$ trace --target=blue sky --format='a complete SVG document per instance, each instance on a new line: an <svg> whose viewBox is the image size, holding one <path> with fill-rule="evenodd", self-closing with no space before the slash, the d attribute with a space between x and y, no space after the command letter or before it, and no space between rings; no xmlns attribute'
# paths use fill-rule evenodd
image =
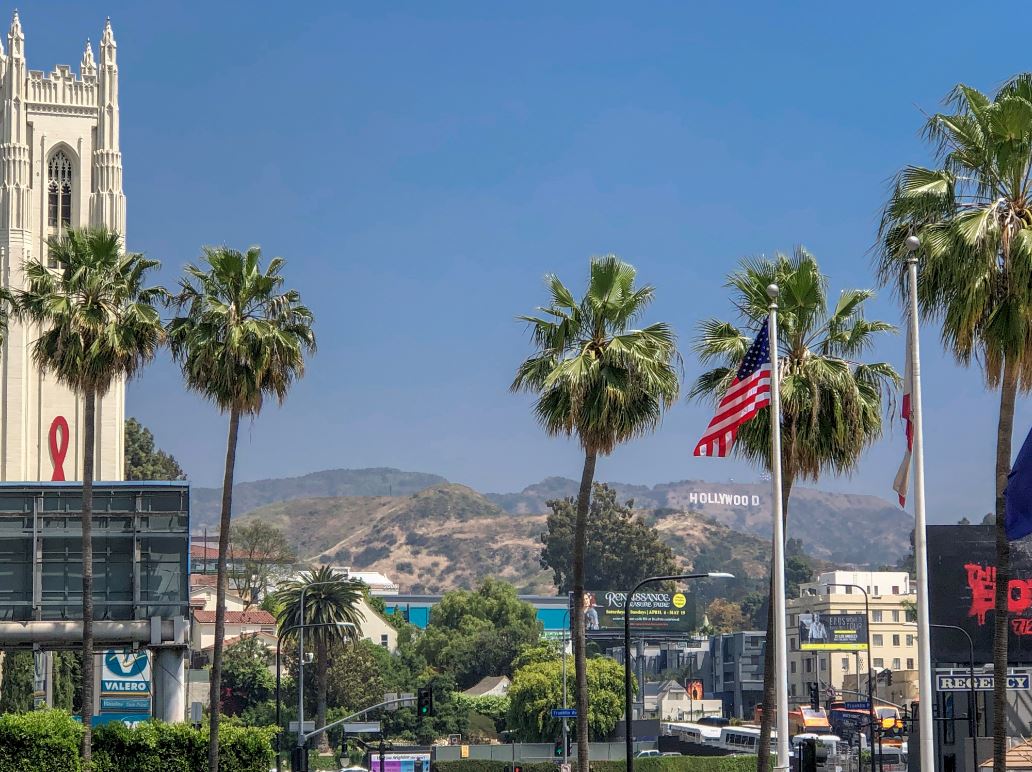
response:
<svg viewBox="0 0 1032 772"><path fill-rule="evenodd" d="M649 318L673 323L686 351L698 320L731 312L721 283L740 257L805 245L821 260L834 288L871 285L870 249L889 177L902 165L927 159L918 131L923 118L958 80L989 90L1030 63L1022 28L958 4L585 3L112 3L38 3L21 10L30 69L79 63L84 37L98 41L105 14L111 16L119 46L122 130L129 246L163 261L162 280L171 284L202 244L261 245L267 255L287 258L286 276L316 313L320 350L283 408L271 407L241 434L238 480L298 474L330 467L390 466L435 472L483 490L515 490L549 475L577 476L581 460L574 444L544 437L530 415L528 399L507 393L513 371L530 346L515 316L546 300L541 276L552 270L575 288L583 285L589 255L613 251L634 264L659 295ZM991 510L996 395L984 393L977 372L961 370L939 352L936 331L923 334L929 518L936 522ZM128 411L149 426L199 485L217 484L222 474L225 420L184 387L165 355L129 388ZM648 484L687 478L756 480L758 472L739 462L690 457L711 408L680 403L655 436L626 445L600 464L601 478ZM904 440L897 425L849 478L824 480L822 487L891 497L890 486ZM872 314L899 322L898 306L884 293L871 307ZM902 340L896 338L875 353L902 368ZM1019 400L1016 443L1032 423L1029 401ZM700 370L686 353L688 380Z"/></svg>

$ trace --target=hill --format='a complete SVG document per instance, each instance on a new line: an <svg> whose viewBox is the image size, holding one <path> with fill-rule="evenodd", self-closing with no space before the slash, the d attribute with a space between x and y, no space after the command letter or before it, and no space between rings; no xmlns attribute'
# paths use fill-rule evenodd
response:
<svg viewBox="0 0 1032 772"><path fill-rule="evenodd" d="M546 526L545 514L513 516L477 492L457 484L436 485L410 496L340 497L305 498L268 505L242 516L239 521L259 519L272 523L291 535L301 556L315 562L381 571L392 577L407 592L439 592L460 587L472 587L488 576L506 579L524 593L554 594L550 573L539 566L540 536ZM667 510L649 518L689 570L700 555L717 556L734 563L741 576L763 577L769 550L764 540L741 534L703 515Z"/></svg>
<svg viewBox="0 0 1032 772"><path fill-rule="evenodd" d="M438 475L403 471L391 468L370 468L354 470L342 469L325 470L297 477L269 479L236 484L233 489L234 511L244 513L268 504L299 498L357 496L401 496L415 493L431 486L448 483L446 479ZM194 528L205 526L217 525L221 506L221 488L191 488L191 517Z"/></svg>
<svg viewBox="0 0 1032 772"><path fill-rule="evenodd" d="M834 563L878 566L893 563L907 551L912 524L910 516L885 500L869 495L833 493L797 486L793 489L789 512L789 537L801 539L812 556ZM636 508L655 510L697 511L734 530L768 540L771 536L771 488L766 484L712 483L694 479L648 487L611 483L621 497L634 499ZM551 477L518 493L487 494L487 498L513 514L547 511L546 502L551 499L577 495L578 482L569 478Z"/></svg>

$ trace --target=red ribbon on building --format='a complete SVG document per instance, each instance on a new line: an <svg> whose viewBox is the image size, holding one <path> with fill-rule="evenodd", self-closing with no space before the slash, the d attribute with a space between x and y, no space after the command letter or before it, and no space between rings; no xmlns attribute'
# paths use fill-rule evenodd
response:
<svg viewBox="0 0 1032 772"><path fill-rule="evenodd" d="M67 454L70 438L69 425L63 416L57 416L51 424L49 432L49 448L54 467L52 481L65 481L63 463Z"/></svg>

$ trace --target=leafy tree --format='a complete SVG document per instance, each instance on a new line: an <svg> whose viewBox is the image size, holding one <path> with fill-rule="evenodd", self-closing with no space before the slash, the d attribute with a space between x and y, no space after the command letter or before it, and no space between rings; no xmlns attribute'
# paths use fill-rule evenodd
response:
<svg viewBox="0 0 1032 772"><path fill-rule="evenodd" d="M551 718L550 709L562 704L562 677L561 664L558 660L529 664L516 671L507 696L510 704L506 725L524 742L548 742L561 737L561 719ZM606 737L623 715L624 679L623 667L613 660L605 657L598 657L587 660L587 679L590 698L587 725L592 738L599 739ZM567 672L568 690L572 691L572 673ZM637 689L636 682L632 682L632 688Z"/></svg>
<svg viewBox="0 0 1032 772"><path fill-rule="evenodd" d="M542 628L533 605L519 600L514 586L498 580L488 579L474 591L459 590L446 593L432 609L428 626L417 642L416 648L423 658L439 670L453 674L460 689L467 689L486 676L511 675L511 664L521 648L539 640Z"/></svg>
<svg viewBox="0 0 1032 772"><path fill-rule="evenodd" d="M82 674L82 704L92 707L94 690L93 579L92 519L95 471L96 403L116 382L133 377L153 356L165 337L157 305L168 295L162 287L144 287L145 276L160 264L137 254L124 252L120 235L105 229L69 229L62 236L49 239L49 258L62 268L57 272L38 260L26 260L24 267L26 289L16 296L19 316L39 326L42 332L32 345L33 362L83 399L82 538L83 657ZM82 753L87 766L91 758L92 708L82 711L83 726Z"/></svg>
<svg viewBox="0 0 1032 772"><path fill-rule="evenodd" d="M174 457L156 447L153 435L149 429L141 424L137 419L131 417L126 421L124 430L125 478L129 480L185 480L187 476Z"/></svg>
<svg viewBox="0 0 1032 772"><path fill-rule="evenodd" d="M31 651L10 650L4 653L2 682L0 680L0 713L20 713L33 709L34 669L33 655Z"/></svg>
<svg viewBox="0 0 1032 772"><path fill-rule="evenodd" d="M269 669L271 656L265 645L257 635L243 635L226 649L223 676L223 711L228 715L238 715L248 708L268 700L273 696L275 688L275 679Z"/></svg>
<svg viewBox="0 0 1032 772"><path fill-rule="evenodd" d="M991 96L959 83L946 99L947 111L929 116L923 131L935 149L935 168L908 166L901 171L883 214L878 269L881 282L897 287L904 298L905 239L914 234L920 239L918 301L925 316L940 323L942 344L964 365L980 365L988 387L1000 390L995 459L996 527L996 576L994 658L996 687L994 691L994 771L1002 772L1005 766L1007 698L1006 689L1008 620L1006 587L1010 578L1010 552L1005 530L1005 491L1011 458L1014 411L1017 392L1032 389L1032 206L1032 73L1020 73Z"/></svg>
<svg viewBox="0 0 1032 772"><path fill-rule="evenodd" d="M261 520L254 520L243 525L232 525L230 531L230 556L236 567L230 578L238 595L244 600L246 608L250 608L263 597L276 576L291 568L297 561L296 553L282 529Z"/></svg>
<svg viewBox="0 0 1032 772"><path fill-rule="evenodd" d="M507 730L507 720L510 708L510 702L507 695L493 695L469 696L461 692L453 694L457 708L468 714L474 714L482 716L488 719L493 723L496 735Z"/></svg>
<svg viewBox="0 0 1032 772"><path fill-rule="evenodd" d="M294 289L283 290L282 259L275 257L263 271L259 247L250 247L245 254L225 247L205 248L202 267L188 265L176 299L179 314L168 324L168 336L174 357L180 364L188 386L212 401L222 412L230 414L221 507L217 573L215 639L211 671L210 703L216 706L220 697L225 626L225 603L232 495L239 424L242 415L258 416L267 397L273 396L282 404L292 383L304 375L305 357L315 349L312 314ZM212 709L209 721L209 772L218 772L219 710Z"/></svg>
<svg viewBox="0 0 1032 772"><path fill-rule="evenodd" d="M513 672L528 665L542 662L561 661L562 653L557 643L545 640L523 646L517 656L513 661L512 666Z"/></svg>
<svg viewBox="0 0 1032 772"><path fill-rule="evenodd" d="M332 646L332 662L327 673L327 700L329 706L345 708L353 712L381 701L386 690L384 684L384 673L392 666L391 655L385 648L367 640L360 640L351 645L336 644Z"/></svg>
<svg viewBox="0 0 1032 772"><path fill-rule="evenodd" d="M901 382L897 372L887 363L865 363L861 361L877 335L893 331L892 325L863 317L864 303L874 295L870 290L843 290L834 306L828 306L827 280L814 257L800 247L792 254L744 261L739 270L730 275L727 285L732 291L732 305L738 309L748 329L740 330L731 322L713 319L702 322L695 349L704 365L716 361L718 366L698 377L690 395L718 402L731 383L758 328L767 320L770 302L765 289L772 283L779 285L779 339L776 343L781 378L783 510L786 534L792 485L803 479L817 480L824 472L843 473L853 470L865 449L881 436L884 410L889 391ZM770 468L770 419L768 406L739 429L733 451L738 455ZM774 708L774 645L765 648L764 704L759 747L767 747ZM769 761L767 754L759 754L759 771L766 772ZM767 640L773 641L773 614L768 614Z"/></svg>
<svg viewBox="0 0 1032 772"><path fill-rule="evenodd" d="M585 455L576 507L573 546L573 588L575 609L584 607L586 541L590 496L598 455L610 455L619 444L654 431L664 410L675 402L679 393L678 358L674 333L668 324L658 323L639 329L631 328L652 301L654 292L651 286L635 287L636 270L612 255L592 258L587 291L579 302L555 274L545 277L551 294L549 305L539 309L541 316L520 317L530 325L536 352L520 365L511 387L513 391L533 393L537 397L533 411L546 432L553 436L576 436ZM586 639L583 613L573 613L579 772L588 772L588 687L586 663Z"/></svg>
<svg viewBox="0 0 1032 772"><path fill-rule="evenodd" d="M281 630L305 624L304 639L315 646L315 668L317 727L326 725L327 703L327 674L329 667L329 648L335 642L340 643L357 638L364 618L360 606L363 595L363 584L348 579L326 566L304 571L295 579L282 583L275 593L282 606L278 621ZM319 737L320 746L325 750L329 748L327 735L323 733ZM345 625L354 626L350 635ZM296 639L298 631L287 635Z"/></svg>
<svg viewBox="0 0 1032 772"><path fill-rule="evenodd" d="M635 514L632 499L620 504L613 489L606 485L595 483L586 524L584 582L587 588L628 590L640 580L649 576L675 574L679 568L672 549L662 542L657 530ZM576 527L576 507L572 498L547 501L552 512L547 519L547 531L540 536L543 547L540 560L542 567L552 570L555 583L561 595L570 592L573 587L572 565Z"/></svg>
<svg viewBox="0 0 1032 772"><path fill-rule="evenodd" d="M52 653L53 661L53 703L55 708L62 709L69 712L75 712L81 710L82 701L81 688L81 680L82 660L81 653L69 651L57 651Z"/></svg>
<svg viewBox="0 0 1032 772"><path fill-rule="evenodd" d="M744 630L746 618L740 605L732 601L716 598L706 607L706 616L713 631L717 633L726 633Z"/></svg>
<svg viewBox="0 0 1032 772"><path fill-rule="evenodd" d="M812 564L807 558L797 555L793 555L786 558L785 567L786 595L790 597L797 597L799 593L799 588L801 584L813 581L815 577L815 573Z"/></svg>

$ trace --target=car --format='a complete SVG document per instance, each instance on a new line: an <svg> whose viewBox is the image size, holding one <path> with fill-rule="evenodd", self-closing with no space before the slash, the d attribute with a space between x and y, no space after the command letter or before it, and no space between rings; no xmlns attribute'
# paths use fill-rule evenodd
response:
<svg viewBox="0 0 1032 772"><path fill-rule="evenodd" d="M679 752L662 752L660 755L664 757L679 757L683 755Z"/></svg>
<svg viewBox="0 0 1032 772"><path fill-rule="evenodd" d="M661 755L659 750L655 749L647 749L645 750L640 750L635 754L635 758L655 757L659 757Z"/></svg>

